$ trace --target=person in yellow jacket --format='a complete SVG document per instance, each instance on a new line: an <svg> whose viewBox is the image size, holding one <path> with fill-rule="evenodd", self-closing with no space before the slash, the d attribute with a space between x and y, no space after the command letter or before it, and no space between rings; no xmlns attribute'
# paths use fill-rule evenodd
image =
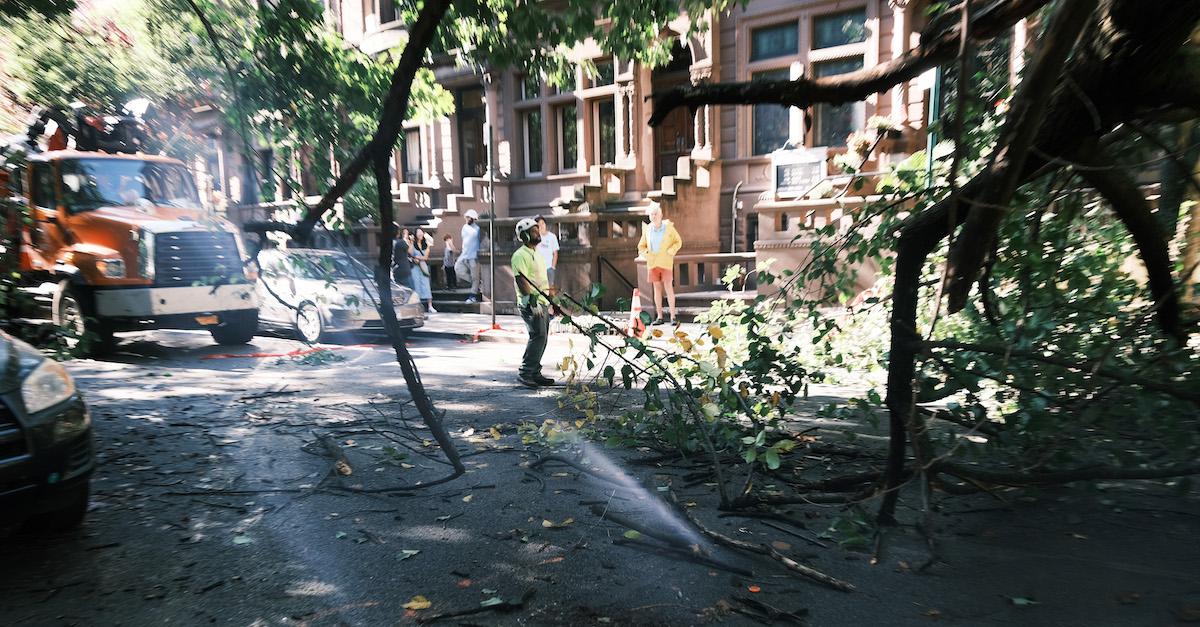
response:
<svg viewBox="0 0 1200 627"><path fill-rule="evenodd" d="M677 323L676 300L673 284L674 257L682 246L683 242L678 232L669 220L664 220L661 206L657 203L652 203L648 211L650 224L644 227L641 239L638 245L639 257L646 259L649 279L653 287L656 317L653 324L660 324L664 322L662 312L663 293L666 292L671 322Z"/></svg>

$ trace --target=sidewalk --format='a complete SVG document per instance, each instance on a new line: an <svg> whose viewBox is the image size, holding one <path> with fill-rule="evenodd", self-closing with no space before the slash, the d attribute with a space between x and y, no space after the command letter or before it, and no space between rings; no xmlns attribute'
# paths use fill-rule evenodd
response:
<svg viewBox="0 0 1200 627"><path fill-rule="evenodd" d="M495 315L495 322L499 329L492 329L492 314L460 313L445 313L439 312L426 317L424 326L410 332L411 337L452 338L467 341L485 341L522 344L526 342L527 336L524 323L520 317L515 315ZM570 325L562 322L560 317L551 321L550 342L570 338L581 341L585 336ZM625 326L628 316L606 311L605 316L621 327ZM700 331L700 325L690 323L680 325L680 329L692 335ZM576 319L576 322L589 328L596 320L589 315L586 319ZM665 332L672 327L664 326L657 327Z"/></svg>

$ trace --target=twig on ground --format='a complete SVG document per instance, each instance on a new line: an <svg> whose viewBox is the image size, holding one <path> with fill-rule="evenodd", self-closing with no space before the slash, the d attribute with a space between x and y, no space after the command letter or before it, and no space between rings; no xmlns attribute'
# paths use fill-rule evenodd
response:
<svg viewBox="0 0 1200 627"><path fill-rule="evenodd" d="M597 505L592 505L589 510L595 515L603 519L607 519L617 524L636 531L642 534L673 546L693 551L697 554L701 554L700 546L680 536L658 530L624 516L609 509L605 506Z"/></svg>
<svg viewBox="0 0 1200 627"><path fill-rule="evenodd" d="M621 546L631 546L651 551L668 556L690 561L708 567L723 570L747 577L755 577L753 571L732 565L683 549L647 542L643 540L620 537L613 539L612 543Z"/></svg>
<svg viewBox="0 0 1200 627"><path fill-rule="evenodd" d="M431 615L417 619L419 624L426 624L449 618L459 617L492 611L508 612L524 608L536 594L536 589L529 588L518 601L506 601L486 606L481 605L476 607Z"/></svg>

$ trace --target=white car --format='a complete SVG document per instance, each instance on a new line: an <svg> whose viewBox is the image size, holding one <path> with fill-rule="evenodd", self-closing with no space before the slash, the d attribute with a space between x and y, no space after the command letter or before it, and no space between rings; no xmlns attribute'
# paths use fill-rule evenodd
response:
<svg viewBox="0 0 1200 627"><path fill-rule="evenodd" d="M331 332L383 328L377 305L378 299L372 270L346 254L335 251L311 249L263 250L258 259L261 270L257 289L260 303L259 318L260 326L294 332L304 341L312 343L322 341ZM393 282L391 286L394 306L402 331L416 328L424 325L424 308L415 292Z"/></svg>

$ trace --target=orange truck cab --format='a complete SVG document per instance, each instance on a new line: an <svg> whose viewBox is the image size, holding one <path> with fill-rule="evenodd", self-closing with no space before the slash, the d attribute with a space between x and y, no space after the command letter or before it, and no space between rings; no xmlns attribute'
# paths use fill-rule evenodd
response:
<svg viewBox="0 0 1200 627"><path fill-rule="evenodd" d="M32 154L16 167L0 168L0 200L7 199L8 247L4 256L14 268L24 291L31 293L51 320L100 351L113 344L113 332L156 328L207 329L219 344L248 343L257 329L258 305L254 288L255 274L246 267L247 255L237 230L231 223L205 211L192 174L178 159L142 154L112 154L95 151L52 150Z"/></svg>

